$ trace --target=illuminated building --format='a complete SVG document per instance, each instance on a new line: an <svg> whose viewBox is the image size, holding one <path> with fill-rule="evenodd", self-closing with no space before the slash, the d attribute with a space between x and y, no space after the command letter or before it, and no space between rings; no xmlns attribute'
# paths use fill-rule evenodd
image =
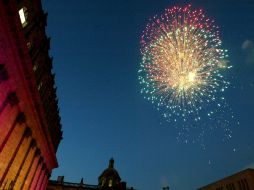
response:
<svg viewBox="0 0 254 190"><path fill-rule="evenodd" d="M0 3L0 138L0 189L25 190L29 189L34 190L42 190L46 189L46 185L53 168L57 167L56 151L62 137L62 134L54 81L54 76L52 73L52 58L49 57L48 51L50 47L50 40L46 35L45 30L47 14L43 12L40 0L1 0Z"/></svg>
<svg viewBox="0 0 254 190"><path fill-rule="evenodd" d="M253 190L254 188L254 169L246 169L230 176L224 178L215 182L200 188L197 190Z"/></svg>
<svg viewBox="0 0 254 190"><path fill-rule="evenodd" d="M47 185L47 190L76 190L74 189L81 190L134 190L131 186L131 188L126 187L126 182L122 182L120 177L117 171L114 167L114 160L110 159L108 168L104 170L98 179L98 185L91 185L85 184L83 181L83 177L80 182L81 183L65 182L64 180L64 176L59 176L57 180L49 180L48 187Z"/></svg>

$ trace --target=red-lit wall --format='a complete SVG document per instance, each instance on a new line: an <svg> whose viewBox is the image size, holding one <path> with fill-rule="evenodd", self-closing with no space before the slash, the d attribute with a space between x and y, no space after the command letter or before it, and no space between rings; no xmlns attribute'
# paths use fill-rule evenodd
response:
<svg viewBox="0 0 254 190"><path fill-rule="evenodd" d="M24 37L18 13L18 8L15 0L3 1L0 1L0 189L8 189L11 187L16 190L27 190L25 189L38 190L45 189L47 183L52 169L58 166L53 145L47 127L39 94L37 88L34 74L32 68L32 62Z"/></svg>

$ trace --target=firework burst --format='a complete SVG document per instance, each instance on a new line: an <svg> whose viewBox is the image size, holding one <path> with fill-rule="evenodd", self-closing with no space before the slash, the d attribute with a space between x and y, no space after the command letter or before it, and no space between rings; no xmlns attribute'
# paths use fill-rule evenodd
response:
<svg viewBox="0 0 254 190"><path fill-rule="evenodd" d="M224 90L228 87L229 83L221 73L232 66L226 65L227 51L221 48L221 41L219 37L218 27L213 24L215 22L205 17L202 10L196 10L192 11L190 5L183 7L174 7L170 9L166 9L163 15L152 17L141 35L141 48L142 60L139 72L139 80L142 86L141 92L144 94L144 97L156 105L159 110L163 110L163 115L173 121L180 119L184 121L192 120L197 121L201 120L201 115L212 117L215 112L223 106L224 99L223 94Z"/></svg>

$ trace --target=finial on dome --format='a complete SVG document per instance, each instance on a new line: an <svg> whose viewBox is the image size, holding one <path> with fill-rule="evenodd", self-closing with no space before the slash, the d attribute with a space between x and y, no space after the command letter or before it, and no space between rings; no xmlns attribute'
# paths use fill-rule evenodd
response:
<svg viewBox="0 0 254 190"><path fill-rule="evenodd" d="M109 168L114 168L114 159L112 157L109 161Z"/></svg>

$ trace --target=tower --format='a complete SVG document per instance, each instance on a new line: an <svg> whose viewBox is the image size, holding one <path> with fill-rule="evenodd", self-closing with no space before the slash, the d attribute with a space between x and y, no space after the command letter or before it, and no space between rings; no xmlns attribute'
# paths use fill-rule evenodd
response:
<svg viewBox="0 0 254 190"><path fill-rule="evenodd" d="M109 164L107 169L105 169L99 177L98 180L98 189L105 190L126 190L126 184L125 182L121 182L121 179L117 171L114 167L114 160L112 157L109 161Z"/></svg>

